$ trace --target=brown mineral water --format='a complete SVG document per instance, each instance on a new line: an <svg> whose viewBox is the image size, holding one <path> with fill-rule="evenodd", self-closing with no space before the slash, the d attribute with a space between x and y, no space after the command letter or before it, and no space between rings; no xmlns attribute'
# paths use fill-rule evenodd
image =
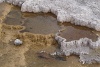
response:
<svg viewBox="0 0 100 67"><path fill-rule="evenodd" d="M61 36L67 39L67 41L78 40L81 38L85 38L86 37L92 39L94 41L98 40L97 39L96 33L95 35L92 31L94 31L94 30L89 28L80 26L76 26L68 22L66 22L62 24L64 29L64 31L62 31Z"/></svg>
<svg viewBox="0 0 100 67"><path fill-rule="evenodd" d="M21 32L29 32L37 34L45 34L54 33L55 34L60 28L60 27L57 23L57 21L53 14L49 13L46 14L42 13L36 13L38 14L30 13L23 13L21 12L19 7L13 7L12 9L8 14L5 20L4 19L4 23L11 25L21 25L21 24L27 28Z"/></svg>

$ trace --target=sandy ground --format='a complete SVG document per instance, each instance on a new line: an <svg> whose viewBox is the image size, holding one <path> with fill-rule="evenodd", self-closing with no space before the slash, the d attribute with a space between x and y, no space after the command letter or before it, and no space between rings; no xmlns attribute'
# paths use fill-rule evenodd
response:
<svg viewBox="0 0 100 67"><path fill-rule="evenodd" d="M70 24L57 24L57 21L54 15L50 13L46 14L41 13L37 14L29 13L22 13L20 12L20 8L13 6L12 5L3 3L4 4L0 4L0 20L1 18L0 25L0 67L100 67L100 64L95 64L87 65L89 64L82 65L78 60L80 59L76 56L74 56L66 57L67 61L63 61L54 59L43 59L38 57L36 53L41 51L43 50L49 53L51 53L55 51L57 47L56 48L57 44L56 41L54 39L54 35L60 28L64 28L64 30L61 35L62 36L68 39L68 41L81 38L82 37L86 37L90 38L95 41L97 38L98 37L94 34L95 33L99 35L99 32L97 32L91 29L84 27L77 26ZM13 42L17 37L23 41L23 44L20 46L15 46L13 43ZM93 33L91 32L95 32Z"/></svg>

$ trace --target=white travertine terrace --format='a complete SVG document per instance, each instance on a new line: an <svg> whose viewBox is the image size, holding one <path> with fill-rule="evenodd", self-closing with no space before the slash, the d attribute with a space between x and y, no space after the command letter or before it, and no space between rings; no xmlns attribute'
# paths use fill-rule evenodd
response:
<svg viewBox="0 0 100 67"><path fill-rule="evenodd" d="M71 22L73 24L77 25L86 26L90 28L92 28L98 31L100 31L100 0L0 0L0 3L5 2L6 2L16 5L21 6L21 11L24 12L35 12L33 13L41 12L48 13L46 12L51 12L57 16L57 20L61 22ZM56 35L55 38L57 40L61 47L60 50L67 56L72 55L70 54L74 54L79 55L80 59L80 62L85 63L93 63L97 62L100 63L100 38L95 42L94 43L91 39L85 38L81 38L81 39L68 42L67 41L66 39L61 37L62 36Z"/></svg>
<svg viewBox="0 0 100 67"><path fill-rule="evenodd" d="M60 46L62 46L60 48L61 52L65 54L67 56L69 56L73 54L78 55L79 55L80 59L80 62L84 63L82 64L87 63L91 64L92 63L97 63L95 62L100 63L100 38L97 38L99 39L95 42L94 42L90 39L86 38L82 38L78 40L70 41L68 43L66 39L62 37L57 34L55 37L55 38Z"/></svg>

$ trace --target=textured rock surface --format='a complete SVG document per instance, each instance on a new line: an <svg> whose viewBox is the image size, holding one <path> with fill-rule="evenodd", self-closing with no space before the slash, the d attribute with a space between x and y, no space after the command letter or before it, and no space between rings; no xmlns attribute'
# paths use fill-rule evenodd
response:
<svg viewBox="0 0 100 67"><path fill-rule="evenodd" d="M39 12L46 12L44 13L49 12L51 12L55 14L56 16L57 14L57 20L61 22L71 22L73 24L77 25L86 26L90 28L94 28L95 30L100 31L100 19L99 21L100 17L99 18L100 14L100 3L99 5L100 0L0 0L0 2L7 1L5 2L11 3L15 5L17 5L21 6L21 9L24 13L25 11L30 12L36 12L34 13Z"/></svg>
<svg viewBox="0 0 100 67"><path fill-rule="evenodd" d="M57 34L55 38L57 40L61 47L60 46L60 50L67 56L70 56L72 54L79 55L80 59L80 63L81 61L84 65L84 63L89 63L89 64L98 62L99 64L100 62L100 38L97 38L99 39L95 42L94 43L91 39L85 38L81 38L81 39L68 42L67 41L65 38L63 38Z"/></svg>

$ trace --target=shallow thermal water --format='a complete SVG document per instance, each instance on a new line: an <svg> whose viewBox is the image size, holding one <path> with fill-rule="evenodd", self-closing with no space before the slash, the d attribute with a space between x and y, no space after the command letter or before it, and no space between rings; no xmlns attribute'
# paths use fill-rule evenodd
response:
<svg viewBox="0 0 100 67"><path fill-rule="evenodd" d="M63 23L63 27L65 28L63 32L62 31L61 36L67 39L67 41L78 40L81 38L87 37L88 38L93 39L91 40L96 41L97 37L92 31L94 30L86 27L78 26L76 26L70 23Z"/></svg>
<svg viewBox="0 0 100 67"><path fill-rule="evenodd" d="M61 36L66 38L69 41L82 38L83 37L87 37L93 39L91 40L96 40L97 38L97 36L93 33L91 32L94 30L84 27L76 26L69 23L63 24L57 22L56 18L57 17L50 13L45 14L41 13L36 14L32 13L21 13L20 8L16 6L13 6L13 7L6 17L4 21L4 23L11 25L21 25L26 27L26 29L21 32L28 32L42 34L47 34L51 33L55 34L59 29L64 29L64 31L62 31ZM68 59L66 56L67 60L68 61L54 60L56 59L51 60L53 59L44 59L37 57L36 53L42 50L43 50L49 53L54 52L56 50L56 46L44 47L45 48L40 47L36 48L33 46L31 46L28 51L24 54L25 56L26 66L29 67L100 67L100 64L96 64L86 65L88 64L82 65L78 60L80 59L76 56L70 56ZM3 7L0 7L0 11L1 9ZM6 61L5 58L4 60ZM0 62L2 61L1 59ZM7 56L6 57L7 59Z"/></svg>
<svg viewBox="0 0 100 67"><path fill-rule="evenodd" d="M60 28L60 27L57 23L57 21L55 17L54 19L54 15L50 13L46 14L41 13L37 14L31 13L21 13L20 8L18 7L13 7L13 8L10 12L10 14L9 12L4 22L5 23L9 24L10 25L22 25L26 27L26 29L21 32L29 32L37 34L43 34L56 33Z"/></svg>
<svg viewBox="0 0 100 67"><path fill-rule="evenodd" d="M58 30L63 29L65 30L61 33L61 36L65 38L69 41L74 40L78 40L78 39L86 37L91 39L95 41L97 38L97 36L93 33L91 32L94 30L86 27L76 26L70 23L66 23L62 24L59 22L57 22L56 17L54 14L48 13L47 14L41 13L36 13L38 14L33 13L29 13L27 12L23 13L21 12L19 7L15 6L17 7L13 7L12 9L8 14L5 20L4 19L4 23L11 25L21 25L26 27L26 29L21 32L29 32L37 34L46 34L53 33L55 34Z"/></svg>

